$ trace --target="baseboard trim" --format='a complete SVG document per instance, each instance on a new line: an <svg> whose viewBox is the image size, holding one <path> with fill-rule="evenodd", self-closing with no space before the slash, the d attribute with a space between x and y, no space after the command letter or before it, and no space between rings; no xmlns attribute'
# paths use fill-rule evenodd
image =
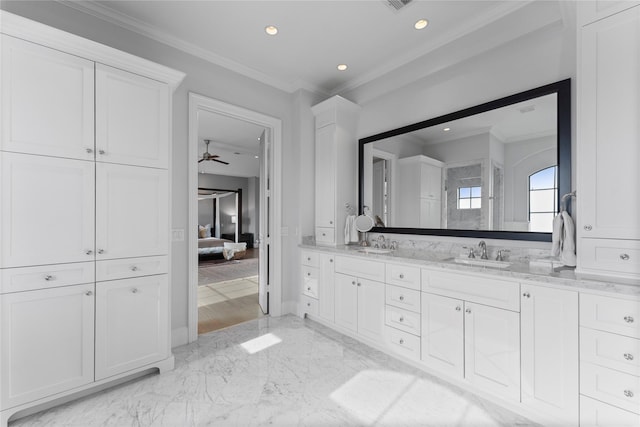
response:
<svg viewBox="0 0 640 427"><path fill-rule="evenodd" d="M187 326L172 329L171 338L171 344L172 348L188 344L189 342L189 331Z"/></svg>

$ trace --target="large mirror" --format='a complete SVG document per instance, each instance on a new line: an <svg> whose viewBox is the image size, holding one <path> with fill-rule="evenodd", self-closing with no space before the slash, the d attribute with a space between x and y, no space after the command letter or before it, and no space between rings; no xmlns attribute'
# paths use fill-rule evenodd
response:
<svg viewBox="0 0 640 427"><path fill-rule="evenodd" d="M370 213L378 225L371 231L406 234L422 234L539 241L551 241L552 221L560 208L561 196L571 191L571 119L570 80L568 79L459 111L361 139L359 146L359 191L360 211Z"/></svg>

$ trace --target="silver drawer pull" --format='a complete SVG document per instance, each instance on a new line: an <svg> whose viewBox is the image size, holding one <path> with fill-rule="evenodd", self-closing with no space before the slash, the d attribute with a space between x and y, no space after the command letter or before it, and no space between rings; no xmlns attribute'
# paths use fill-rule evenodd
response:
<svg viewBox="0 0 640 427"><path fill-rule="evenodd" d="M310 291L311 289L311 287L307 287L307 290Z"/></svg>
<svg viewBox="0 0 640 427"><path fill-rule="evenodd" d="M136 271L138 270L138 267L134 265L135 266L131 266L130 269L130 270L135 272Z"/></svg>
<svg viewBox="0 0 640 427"><path fill-rule="evenodd" d="M399 342L399 344L402 344L400 345L404 344L404 339L400 339Z"/></svg>
<svg viewBox="0 0 640 427"><path fill-rule="evenodd" d="M326 236L326 234L324 233L322 233L322 236Z"/></svg>
<svg viewBox="0 0 640 427"><path fill-rule="evenodd" d="M93 292L92 291L88 291L84 294L87 296L92 296L93 294Z"/></svg>
<svg viewBox="0 0 640 427"><path fill-rule="evenodd" d="M311 303L309 302L307 302L307 306L310 307L311 305Z"/></svg>
<svg viewBox="0 0 640 427"><path fill-rule="evenodd" d="M634 318L631 316L625 316L624 318L625 322L629 323L633 323L634 322Z"/></svg>
<svg viewBox="0 0 640 427"><path fill-rule="evenodd" d="M471 313L471 309L469 308L468 308L464 311L469 314Z"/></svg>
<svg viewBox="0 0 640 427"><path fill-rule="evenodd" d="M86 153L90 153L89 154L93 153L93 149L89 148L86 148Z"/></svg>
<svg viewBox="0 0 640 427"><path fill-rule="evenodd" d="M523 292L523 297L528 298L530 298L530 293L526 292L524 294Z"/></svg>
<svg viewBox="0 0 640 427"><path fill-rule="evenodd" d="M630 361L634 359L634 356L633 355L629 353L625 353L623 356L626 360Z"/></svg>
<svg viewBox="0 0 640 427"><path fill-rule="evenodd" d="M593 230L592 229L592 226L590 225L585 225L584 228L584 230L589 231Z"/></svg>
<svg viewBox="0 0 640 427"><path fill-rule="evenodd" d="M55 279L54 276L50 275L46 275L44 278L45 281L51 281Z"/></svg>
<svg viewBox="0 0 640 427"><path fill-rule="evenodd" d="M352 285L356 285L356 282L354 281L352 281Z"/></svg>
<svg viewBox="0 0 640 427"><path fill-rule="evenodd" d="M306 259L309 261L311 261L311 258L309 257Z"/></svg>
<svg viewBox="0 0 640 427"><path fill-rule="evenodd" d="M359 283L358 281L357 286L359 286L360 288L361 284L360 281Z"/></svg>
<svg viewBox="0 0 640 427"><path fill-rule="evenodd" d="M86 250L85 253L86 255L90 255L93 254L93 250Z"/></svg>
<svg viewBox="0 0 640 427"><path fill-rule="evenodd" d="M332 225L333 225L333 221L329 221L329 224Z"/></svg>
<svg viewBox="0 0 640 427"><path fill-rule="evenodd" d="M311 275L309 271L307 274L307 276L310 276Z"/></svg>
<svg viewBox="0 0 640 427"><path fill-rule="evenodd" d="M630 259L630 256L627 254L625 253L620 255L620 259L626 261Z"/></svg>
<svg viewBox="0 0 640 427"><path fill-rule="evenodd" d="M404 320L405 319L401 316L399 319L399 322L403 322Z"/></svg>
<svg viewBox="0 0 640 427"><path fill-rule="evenodd" d="M399 295L399 300L402 301L404 301L404 297L402 294L400 297Z"/></svg>
<svg viewBox="0 0 640 427"><path fill-rule="evenodd" d="M98 249L98 254L104 254L105 250L103 249Z"/></svg>
<svg viewBox="0 0 640 427"><path fill-rule="evenodd" d="M133 294L134 292L134 294L139 292L137 288L133 288L131 291Z"/></svg>
<svg viewBox="0 0 640 427"><path fill-rule="evenodd" d="M98 153L102 155L107 154L104 152L106 151L101 149L97 151L99 152Z"/></svg>
<svg viewBox="0 0 640 427"><path fill-rule="evenodd" d="M456 306L455 309L457 311L461 311L461 307L460 306Z"/></svg>
<svg viewBox="0 0 640 427"><path fill-rule="evenodd" d="M330 263L333 263L333 259L329 259Z"/></svg>
<svg viewBox="0 0 640 427"><path fill-rule="evenodd" d="M404 274L400 274L399 277L400 279L404 279Z"/></svg>
<svg viewBox="0 0 640 427"><path fill-rule="evenodd" d="M630 398L634 396L634 393L630 390L624 390L624 394L625 396Z"/></svg>

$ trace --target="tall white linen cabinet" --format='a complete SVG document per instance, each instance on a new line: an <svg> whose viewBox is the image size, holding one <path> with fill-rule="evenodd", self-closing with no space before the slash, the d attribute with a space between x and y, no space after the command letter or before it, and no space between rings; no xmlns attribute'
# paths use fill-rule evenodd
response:
<svg viewBox="0 0 640 427"><path fill-rule="evenodd" d="M6 426L9 419L35 412L151 369L172 369L174 364L170 346L170 163L171 99L173 89L183 80L184 74L116 50L5 12L1 12L1 33L0 246L0 395L1 426Z"/></svg>

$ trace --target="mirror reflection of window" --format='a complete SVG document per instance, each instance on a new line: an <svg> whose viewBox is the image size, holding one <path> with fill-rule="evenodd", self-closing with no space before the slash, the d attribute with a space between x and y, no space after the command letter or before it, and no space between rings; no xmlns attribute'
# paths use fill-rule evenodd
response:
<svg viewBox="0 0 640 427"><path fill-rule="evenodd" d="M481 187L458 187L458 209L481 209Z"/></svg>
<svg viewBox="0 0 640 427"><path fill-rule="evenodd" d="M557 189L558 191L557 166L552 166L536 172L529 176L529 230L536 232L552 232L553 217L558 213Z"/></svg>

